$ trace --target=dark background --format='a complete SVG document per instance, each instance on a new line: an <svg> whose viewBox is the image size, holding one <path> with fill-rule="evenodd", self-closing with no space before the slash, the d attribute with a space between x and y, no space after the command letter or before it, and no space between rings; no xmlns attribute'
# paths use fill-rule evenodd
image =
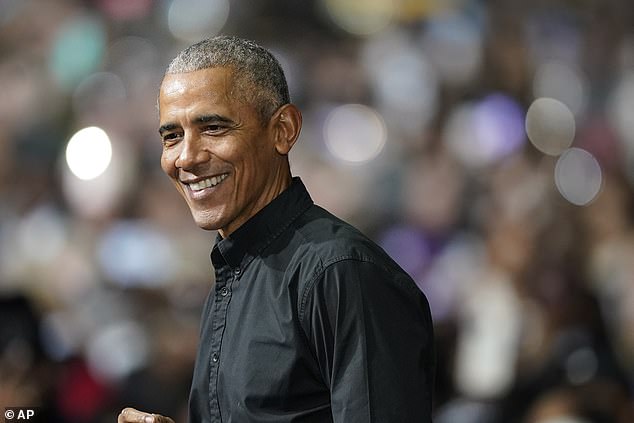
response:
<svg viewBox="0 0 634 423"><path fill-rule="evenodd" d="M292 97L304 113L305 128L291 156L293 172L302 177L317 203L356 225L378 242L409 272L429 298L435 322L438 357L435 421L440 423L503 422L634 422L634 252L632 218L634 146L634 3L628 0L579 1L371 0L254 1L240 0L0 0L0 407L40 406L50 422L113 422L124 405L165 414L184 423L202 301L214 280L208 256L215 234L199 230L159 166L161 144L157 132L156 96L164 67L178 51L194 41L219 33L249 37L274 51L286 70ZM82 181L66 162L66 145L76 132L94 125L106 131L113 154L106 171L96 176L102 154L85 138L86 152L75 161L96 177Z"/></svg>

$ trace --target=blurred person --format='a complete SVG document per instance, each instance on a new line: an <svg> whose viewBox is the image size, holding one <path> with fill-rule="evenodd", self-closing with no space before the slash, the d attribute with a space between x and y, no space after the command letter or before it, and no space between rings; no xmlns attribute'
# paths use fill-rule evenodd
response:
<svg viewBox="0 0 634 423"><path fill-rule="evenodd" d="M354 228L314 204L300 178L291 176L288 155L299 135L302 123L301 112L290 102L286 80L278 61L266 50L250 41L222 36L202 41L182 51L169 65L159 91L160 134L163 141L161 165L187 203L198 227L219 231L210 257L215 270L215 283L204 305L200 340L189 400L189 418L191 422L247 421L252 422L426 422L431 420L434 357L432 321L427 300L412 280L385 252ZM171 418L127 408L120 413L118 422L172 422Z"/></svg>
<svg viewBox="0 0 634 423"><path fill-rule="evenodd" d="M598 380L581 386L571 386L563 385L544 390L531 404L527 416L520 421L524 423L572 422L585 423L625 423L634 421L634 408L628 397L628 392L624 387L609 380Z"/></svg>
<svg viewBox="0 0 634 423"><path fill-rule="evenodd" d="M45 353L40 337L40 316L33 303L26 295L7 295L3 293L0 297L0 403L4 407L38 407L37 415L38 421L44 421L54 423L62 420L55 400L55 381L58 370L56 364L49 360Z"/></svg>

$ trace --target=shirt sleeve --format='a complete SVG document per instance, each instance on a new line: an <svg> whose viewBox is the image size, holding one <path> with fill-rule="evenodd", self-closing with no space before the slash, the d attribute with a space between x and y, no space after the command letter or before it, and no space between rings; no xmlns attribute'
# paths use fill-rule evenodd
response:
<svg viewBox="0 0 634 423"><path fill-rule="evenodd" d="M308 287L304 296L302 324L315 355L323 378L331 392L331 404L334 422L399 422L431 422L431 410L434 360L432 323L427 300L407 275L397 271L391 272L387 269L368 261L346 259L330 264Z"/></svg>

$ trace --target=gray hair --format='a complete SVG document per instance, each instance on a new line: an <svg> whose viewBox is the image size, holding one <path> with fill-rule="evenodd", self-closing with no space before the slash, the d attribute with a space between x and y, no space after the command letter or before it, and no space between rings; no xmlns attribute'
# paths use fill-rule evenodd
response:
<svg viewBox="0 0 634 423"><path fill-rule="evenodd" d="M241 100L253 101L263 122L269 119L276 110L283 105L290 103L290 99L287 82L283 71L279 63L268 50L252 41L230 36L218 36L200 41L188 47L179 53L167 67L166 74L183 73L216 67L228 67L233 69L235 78L234 83Z"/></svg>

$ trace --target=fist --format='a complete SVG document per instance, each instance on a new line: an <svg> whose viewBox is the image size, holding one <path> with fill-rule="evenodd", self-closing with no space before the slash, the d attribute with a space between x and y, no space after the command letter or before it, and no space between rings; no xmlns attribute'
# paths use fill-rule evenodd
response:
<svg viewBox="0 0 634 423"><path fill-rule="evenodd" d="M175 423L171 418L155 414L143 412L129 407L122 410L118 417L117 423Z"/></svg>

